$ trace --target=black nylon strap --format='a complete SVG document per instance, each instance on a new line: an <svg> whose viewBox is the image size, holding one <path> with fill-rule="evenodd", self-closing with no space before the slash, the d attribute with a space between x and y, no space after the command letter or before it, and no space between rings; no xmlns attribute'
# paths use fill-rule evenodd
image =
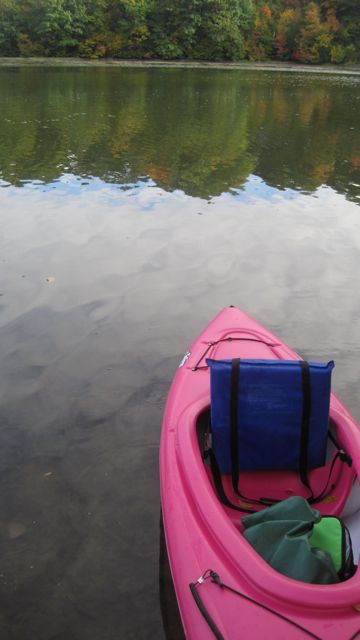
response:
<svg viewBox="0 0 360 640"><path fill-rule="evenodd" d="M206 608L197 590L197 583L190 583L189 586L192 595L199 610L201 614L204 618L212 632L216 640L225 640L224 636L223 636L212 618Z"/></svg>
<svg viewBox="0 0 360 640"><path fill-rule="evenodd" d="M248 513L253 513L255 511L234 505L228 498L225 492L222 481L221 473L214 453L212 449L208 449L205 454L209 456L214 485L216 491L221 502L226 506L238 511ZM315 504L320 502L326 497L328 489L333 491L333 486L329 486L332 474L337 460L347 463L350 468L352 464L350 456L344 452L338 450L330 464L330 467L328 477L324 487L317 497L312 496L307 500L311 504ZM266 498L264 497L258 500L245 496L238 491L238 495L246 502L256 505L260 505L264 507L280 502L282 499ZM346 457L341 457L343 452Z"/></svg>
<svg viewBox="0 0 360 640"><path fill-rule="evenodd" d="M311 399L310 371L308 362L300 360L303 403L302 414L300 444L299 467L299 472L302 483L308 488L311 493L311 496L310 500L314 498L310 485L307 472L308 468L308 454L309 436L311 407Z"/></svg>
<svg viewBox="0 0 360 640"><path fill-rule="evenodd" d="M190 583L189 586L192 594L198 607L208 624L217 640L224 640L224 639L215 623L206 609L197 591L197 585L202 584L206 579L210 578L212 583L217 584L220 588L236 595L266 611L287 623L300 630L309 637L313 638L315 640L322 640L321 638L313 633L309 630L298 623L275 610L239 591L223 583L217 573L209 569L203 575L196 583ZM357 633L349 639L352 640L359 634Z"/></svg>
<svg viewBox="0 0 360 640"><path fill-rule="evenodd" d="M231 378L230 405L230 443L231 465L231 470L232 484L235 492L238 493L239 464L238 455L238 403L240 358L232 359Z"/></svg>
<svg viewBox="0 0 360 640"><path fill-rule="evenodd" d="M220 470L214 453L212 449L208 449L206 453L209 456L211 469L214 483L215 489L221 502L226 506L243 513L254 513L254 510L248 509L234 505L228 498L225 492L222 481Z"/></svg>

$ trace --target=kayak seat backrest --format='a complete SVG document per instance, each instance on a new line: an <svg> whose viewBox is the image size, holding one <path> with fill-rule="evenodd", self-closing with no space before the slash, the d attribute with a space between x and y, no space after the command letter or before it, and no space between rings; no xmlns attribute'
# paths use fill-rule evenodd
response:
<svg viewBox="0 0 360 640"><path fill-rule="evenodd" d="M234 465L240 470L263 470L298 469L305 475L307 469L323 466L325 462L329 419L332 361L325 364L300 361L235 359L231 360L207 360L211 378L211 413L212 447L222 474L234 473Z"/></svg>

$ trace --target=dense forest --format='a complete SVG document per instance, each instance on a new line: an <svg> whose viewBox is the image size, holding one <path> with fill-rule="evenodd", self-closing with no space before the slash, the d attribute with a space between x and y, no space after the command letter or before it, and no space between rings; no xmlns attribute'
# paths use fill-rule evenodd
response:
<svg viewBox="0 0 360 640"><path fill-rule="evenodd" d="M226 60L261 60L270 59L308 63L350 63L360 61L360 10L358 0L53 0L0 0L0 56L82 56L92 58L112 58Z"/></svg>

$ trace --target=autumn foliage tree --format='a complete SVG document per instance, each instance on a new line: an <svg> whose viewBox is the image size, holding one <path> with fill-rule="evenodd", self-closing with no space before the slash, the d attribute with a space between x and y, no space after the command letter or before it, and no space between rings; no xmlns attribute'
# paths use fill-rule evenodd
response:
<svg viewBox="0 0 360 640"><path fill-rule="evenodd" d="M299 9L288 7L282 11L279 15L276 26L276 32L274 46L275 46L276 56L279 60L291 60L293 57L295 46L296 37L299 30L299 27L301 16Z"/></svg>
<svg viewBox="0 0 360 640"><path fill-rule="evenodd" d="M255 60L278 59L312 64L326 62L343 63L360 61L360 12L357 0L0 0L0 56L77 56L91 57L232 60L248 59Z"/></svg>

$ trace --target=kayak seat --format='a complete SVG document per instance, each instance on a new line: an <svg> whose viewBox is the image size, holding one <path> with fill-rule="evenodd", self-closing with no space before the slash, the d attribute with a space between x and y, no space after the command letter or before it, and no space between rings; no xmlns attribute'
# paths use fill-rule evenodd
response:
<svg viewBox="0 0 360 640"><path fill-rule="evenodd" d="M269 472L271 477L278 472L288 483L290 471L298 476L299 482L295 484L295 491L305 496L311 504L326 498L329 481L337 459L351 465L351 459L339 446L329 430L329 412L332 370L334 366L333 360L325 364L292 360L255 360L234 358L223 360L206 360L210 370L211 422L211 444L206 453L210 461L214 484L219 497L226 506L247 512L246 503L251 503L250 513L256 505L263 507L294 494L294 488L283 487L285 494L281 498L267 497L261 492L257 498L250 498L239 489L239 472L259 472L264 481L263 487L268 485ZM229 476L233 492L242 504L234 505L229 499L223 485L223 476ZM309 479L309 472L312 468L322 470L318 476L323 488L314 492ZM332 441L331 445L335 452L329 466L329 476L324 484L324 476L329 436Z"/></svg>

